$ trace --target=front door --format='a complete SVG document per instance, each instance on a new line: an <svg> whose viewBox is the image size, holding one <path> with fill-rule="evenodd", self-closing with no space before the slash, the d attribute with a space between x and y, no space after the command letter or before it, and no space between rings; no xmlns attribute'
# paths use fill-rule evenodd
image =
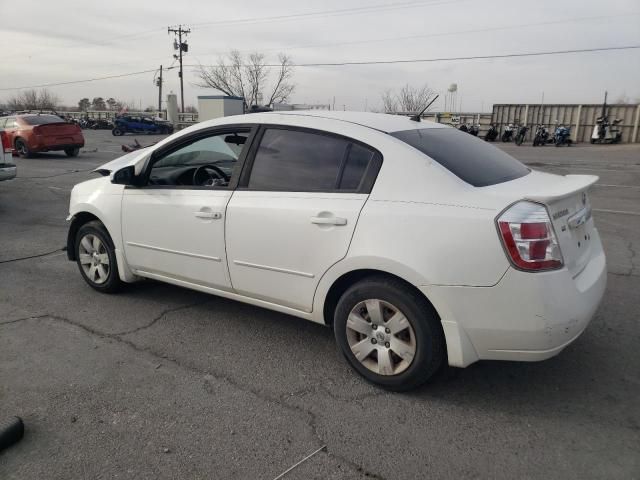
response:
<svg viewBox="0 0 640 480"><path fill-rule="evenodd" d="M382 158L372 149L343 137L307 130L267 127L262 135L253 160L249 160L239 188L234 192L227 209L227 253L231 278L234 290L242 294L305 311L311 311L315 289L322 275L334 264L345 256L361 210L365 203Z"/></svg>
<svg viewBox="0 0 640 480"><path fill-rule="evenodd" d="M227 129L223 132L216 132L189 140L178 139L175 147L168 146L161 155L153 156L143 175L147 179L141 187L128 187L124 190L122 209L122 232L124 249L128 264L139 275L221 289L230 289L224 242L226 208L236 182L236 164L243 154L250 135L250 129L239 129L231 130Z"/></svg>

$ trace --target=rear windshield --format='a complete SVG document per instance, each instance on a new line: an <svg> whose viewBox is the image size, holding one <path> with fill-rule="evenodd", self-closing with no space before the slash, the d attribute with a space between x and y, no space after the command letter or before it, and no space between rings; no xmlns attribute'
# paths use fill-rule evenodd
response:
<svg viewBox="0 0 640 480"><path fill-rule="evenodd" d="M22 117L23 121L30 125L40 125L54 123L59 123L63 122L64 123L63 119L55 115L34 115L30 116L26 116Z"/></svg>
<svg viewBox="0 0 640 480"><path fill-rule="evenodd" d="M391 135L403 141L427 155L464 181L476 187L492 185L512 180L527 175L530 171L527 167L508 154L486 142L474 136L453 128L433 128L431 129L420 129L392 132Z"/></svg>

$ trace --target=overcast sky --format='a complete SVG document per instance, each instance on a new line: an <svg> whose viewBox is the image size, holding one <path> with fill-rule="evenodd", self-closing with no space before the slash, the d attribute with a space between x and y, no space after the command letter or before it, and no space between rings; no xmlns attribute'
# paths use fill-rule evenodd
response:
<svg viewBox="0 0 640 480"><path fill-rule="evenodd" d="M3 47L0 57L0 89L77 80L171 66L173 37L167 34L166 26L181 23L191 27L186 64L212 64L220 54L234 48L243 51L260 51L274 61L279 51L291 55L295 63L436 58L636 45L640 45L640 0L589 0L518 2L511 0L337 0L310 2L287 0L256 1L160 0L140 2L117 0L102 1L40 0L0 1L0 29ZM317 67L296 67L295 74L296 91L291 100L296 103L330 103L335 98L336 108L356 110L380 107L380 94L384 89L425 83L443 94L450 83L458 83L458 100L464 111L490 110L491 103L539 103L543 91L546 103L599 103L607 89L610 101L625 95L633 99L640 98L640 49L633 50L536 57L367 66ZM157 90L153 83L153 72L129 77L49 88L68 105L76 104L81 97L112 97L145 106L157 104ZM197 104L197 96L218 93L195 86L196 78L192 68L185 69L185 104ZM239 22L233 20L302 14L343 10L330 15L319 15L263 21ZM166 72L165 91L180 92L177 70ZM0 91L0 102L16 91ZM363 9L386 4L392 8ZM437 109L445 107L440 100Z"/></svg>

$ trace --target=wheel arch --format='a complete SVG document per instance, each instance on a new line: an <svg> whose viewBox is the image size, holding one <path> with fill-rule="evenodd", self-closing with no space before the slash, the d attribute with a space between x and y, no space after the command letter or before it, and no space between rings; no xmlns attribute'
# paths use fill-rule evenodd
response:
<svg viewBox="0 0 640 480"><path fill-rule="evenodd" d="M333 313L342 294L351 286L361 280L368 277L377 276L392 278L401 282L410 290L422 297L433 309L439 320L440 316L434 305L426 295L417 287L403 277L385 270L366 268L358 268L360 269L351 270L341 275L333 281L324 298L322 309L322 315L324 322L327 326L332 326L333 322Z"/></svg>
<svg viewBox="0 0 640 480"><path fill-rule="evenodd" d="M67 238L67 256L69 260L73 261L77 260L75 252L75 241L78 231L82 225L95 220L100 221L108 231L107 227L101 219L92 213L86 211L82 211L74 214L69 227ZM108 235L111 235L110 231Z"/></svg>

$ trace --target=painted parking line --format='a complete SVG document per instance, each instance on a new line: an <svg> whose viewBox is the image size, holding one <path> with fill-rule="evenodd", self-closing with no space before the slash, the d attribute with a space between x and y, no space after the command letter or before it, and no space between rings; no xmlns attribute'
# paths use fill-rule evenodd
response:
<svg viewBox="0 0 640 480"><path fill-rule="evenodd" d="M623 211L619 210L603 209L592 209L593 212L605 213L616 214L627 215L636 216L640 216L640 212Z"/></svg>

